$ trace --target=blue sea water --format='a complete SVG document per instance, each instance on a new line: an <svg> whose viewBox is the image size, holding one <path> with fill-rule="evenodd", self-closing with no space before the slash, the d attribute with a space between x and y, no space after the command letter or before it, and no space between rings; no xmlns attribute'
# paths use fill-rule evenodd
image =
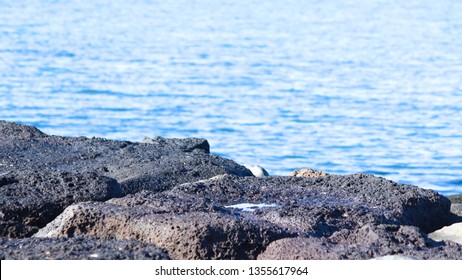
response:
<svg viewBox="0 0 462 280"><path fill-rule="evenodd" d="M0 0L0 119L34 125L46 133L71 136L91 136L139 141L145 136L184 137L203 137L209 139L212 153L230 158L240 163L259 164L275 175L284 175L295 169L308 167L338 174L366 172L394 180L436 190L444 194L462 193L462 1L456 0L388 0L351 1L347 0L287 0L283 1L231 0L131 0Z"/></svg>

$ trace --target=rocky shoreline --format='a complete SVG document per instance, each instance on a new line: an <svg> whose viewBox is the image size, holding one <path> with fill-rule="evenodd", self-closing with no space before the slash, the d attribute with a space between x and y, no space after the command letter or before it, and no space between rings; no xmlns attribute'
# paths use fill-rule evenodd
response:
<svg viewBox="0 0 462 280"><path fill-rule="evenodd" d="M418 259L462 259L460 195L448 198L434 191L403 184L366 174L335 175L313 170L299 170L288 176L270 176L260 167L240 165L231 160L211 154L207 140L195 138L178 139L146 138L142 143L95 138L50 136L33 127L0 120L0 259L290 259L365 259L395 257Z"/></svg>

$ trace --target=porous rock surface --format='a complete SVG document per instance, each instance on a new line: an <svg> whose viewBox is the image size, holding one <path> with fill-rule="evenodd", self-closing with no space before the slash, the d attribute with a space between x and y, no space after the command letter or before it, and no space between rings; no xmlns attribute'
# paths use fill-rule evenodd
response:
<svg viewBox="0 0 462 280"><path fill-rule="evenodd" d="M293 230L305 234L328 235L342 228L351 228L369 223L384 223L410 225L418 227L427 232L440 228L448 223L450 216L450 204L449 200L435 192L408 185L398 184L392 181L366 174L343 175L331 175L313 178L307 177L293 177L273 176L260 178L223 175L197 182L181 184L172 189L185 192L197 197L201 197L227 205L242 203L260 203L275 204L277 207L267 207L251 214Z"/></svg>
<svg viewBox="0 0 462 280"><path fill-rule="evenodd" d="M428 238L427 234L457 221L459 216L450 212L451 202L434 191L397 183L367 174L310 176L306 177L283 176L253 177L249 170L232 161L210 154L207 140L194 138L182 139L148 138L141 143L93 138L48 136L33 127L9 123L0 121L0 234L12 240L1 240L0 253L1 258L75 258L57 254L46 257L41 248L48 246L58 252L74 247L73 242L82 241L80 258L153 258L160 247L172 259L365 259L396 256L419 259L462 259L462 245L449 241L438 241ZM136 253L120 256L95 253L95 248L111 247L114 242L132 242L122 251L137 252L141 243L154 250L152 254ZM26 247L27 254L20 252Z"/></svg>
<svg viewBox="0 0 462 280"><path fill-rule="evenodd" d="M233 174L241 176L252 176L251 172L244 167L230 160L210 154L208 140L198 138L176 139L167 139L160 137L148 140L143 143L110 140L99 138L49 136L35 128L29 126L0 121L0 156L0 174L20 172L33 170L44 173L61 172L93 172L116 179L121 185L124 194L133 193L142 189L161 191L179 183L190 182L208 178L221 174Z"/></svg>
<svg viewBox="0 0 462 280"><path fill-rule="evenodd" d="M450 242L436 242L430 239L417 228L410 226L388 225L378 225L368 224L353 230L343 229L334 233L328 237L317 238L309 237L287 238L278 240L270 244L263 253L258 256L258 260L266 260L270 259L283 260L294 260L327 259L337 260L342 259L368 259L393 256L398 255L402 258L419 259L462 259L462 247L458 244Z"/></svg>
<svg viewBox="0 0 462 280"><path fill-rule="evenodd" d="M193 138L181 139L167 139L159 137L145 140L146 144L124 141L115 141L98 138L49 136L34 127L10 122L0 121L0 236L11 238L30 236L62 212L66 206L76 202L89 201L102 201L146 189L157 191L162 191L184 182L191 182L212 177L219 174L233 174L243 176L253 176L250 171L230 160L210 154L208 142L204 139Z"/></svg>
<svg viewBox="0 0 462 280"><path fill-rule="evenodd" d="M104 203L80 203L67 208L61 216L37 233L35 237L97 237L107 239L135 239L163 247L174 259L366 259L395 254L424 259L462 258L462 246L449 242L436 242L426 237L426 233L435 227L441 220L450 216L448 200L432 191L396 183L369 175L359 174L346 176L329 176L317 178L270 177L262 178L222 175L192 183L181 184L168 191L157 193L146 191L109 200ZM269 206L249 212L243 211L233 206L240 203L265 204ZM346 192L340 186L357 184ZM371 192L376 187L381 187L381 192ZM421 212L415 208L426 210Z"/></svg>
<svg viewBox="0 0 462 280"><path fill-rule="evenodd" d="M162 249L151 244L148 244L133 240L104 240L80 238L26 238L24 239L18 239L10 240L0 239L0 259L5 260L40 260L44 259L61 260L81 260L94 259L127 260L140 259L151 260L168 260L172 258Z"/></svg>
<svg viewBox="0 0 462 280"><path fill-rule="evenodd" d="M106 239L134 239L154 244L163 248L175 259L255 259L258 255L271 241L290 236L287 232L275 225L264 221L246 219L204 199L194 199L186 194L168 193L157 194L145 191L119 199L113 199L105 203L90 202L77 204L69 207L51 223L37 233L34 237L96 237Z"/></svg>
<svg viewBox="0 0 462 280"><path fill-rule="evenodd" d="M76 202L87 201L103 201L115 197L120 197L122 194L120 186L116 180L111 178L93 173L84 172L80 173L74 172L73 173L65 172L42 173L38 171L27 172L3 175L0 180L0 235L4 237L14 238L30 236L51 221L57 216L68 206Z"/></svg>

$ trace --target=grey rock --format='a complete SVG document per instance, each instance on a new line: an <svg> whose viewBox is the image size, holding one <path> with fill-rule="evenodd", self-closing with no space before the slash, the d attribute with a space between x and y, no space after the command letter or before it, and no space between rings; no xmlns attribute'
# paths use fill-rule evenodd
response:
<svg viewBox="0 0 462 280"><path fill-rule="evenodd" d="M95 237L103 239L133 239L153 244L162 248L174 259L254 259L270 242L280 238L292 236L277 226L264 221L250 220L235 214L217 205L209 204L205 201L189 201L189 197L185 195L186 200L179 202L182 195L173 193L167 194L155 194L143 192L119 199L113 199L105 203L87 202L70 206L52 222L38 232L34 237Z"/></svg>
<svg viewBox="0 0 462 280"><path fill-rule="evenodd" d="M258 260L272 259L297 260L356 259L367 259L397 256L401 258L424 259L462 259L462 246L451 242L435 242L427 237L418 228L410 226L386 225L376 225L368 224L354 230L343 229L328 237L317 238L311 237L287 238L278 240L271 243L262 254L258 256Z"/></svg>
<svg viewBox="0 0 462 280"><path fill-rule="evenodd" d="M5 141L10 140L25 140L36 139L46 137L46 134L45 134L35 127L26 125L13 123L0 120L0 134L2 137L1 139Z"/></svg>
<svg viewBox="0 0 462 280"><path fill-rule="evenodd" d="M45 259L52 260L91 260L95 259L116 260L129 260L133 259L140 260L167 260L171 259L165 251L153 245L132 240L104 240L80 238L27 238L23 239L14 239L10 240L0 239L0 259L5 260L41 260Z"/></svg>
<svg viewBox="0 0 462 280"><path fill-rule="evenodd" d="M450 216L450 203L448 199L431 190L420 189L414 186L399 184L382 178L364 174L345 175L331 175L313 178L305 177L285 177L275 176L259 178L251 177L241 177L225 175L193 183L188 183L177 186L172 190L182 191L198 197L202 197L226 205L242 203L250 203L257 204L262 203L279 205L276 207L268 207L247 214L259 219L263 219L279 225L291 231L306 235L327 236L343 228L351 229L368 223L412 225L420 228L425 232L430 232L448 224Z"/></svg>
<svg viewBox="0 0 462 280"><path fill-rule="evenodd" d="M452 203L451 206L450 210L451 212L452 213L458 216L462 216L462 203Z"/></svg>
<svg viewBox="0 0 462 280"><path fill-rule="evenodd" d="M0 121L0 235L7 238L28 237L35 233L35 238L0 240L0 254L3 258L72 259L99 258L106 259L129 258L162 258L170 256L176 259L294 259L364 259L388 257L399 257L423 259L461 259L462 245L449 241L435 241L426 234L462 220L455 203L433 191L393 182L382 178L364 174L340 176L309 171L307 177L289 176L254 177L250 170L230 160L210 154L210 147L206 139L194 138L180 139L146 138L143 143L109 140L98 138L49 136L34 127Z"/></svg>
<svg viewBox="0 0 462 280"><path fill-rule="evenodd" d="M202 150L206 153L210 153L210 148L209 144L207 140L202 138L187 138L183 139L173 138L166 138L158 136L154 138L150 138L146 137L143 140L144 143L156 145L158 149L159 148L164 148L179 150L185 152L191 152L197 149Z"/></svg>
<svg viewBox="0 0 462 280"><path fill-rule="evenodd" d="M0 121L0 201L2 202L0 212L0 235L6 237L24 237L29 236L60 213L67 206L78 201L100 201L144 190L164 191L178 184L209 178L221 174L232 174L242 176L253 176L250 171L230 160L209 154L209 143L204 139L191 138L183 139L174 139L156 138L145 141L150 143L137 143L126 141L115 141L98 138L49 136L32 126ZM78 185L69 188L67 177L77 178ZM43 181L37 188L35 180ZM94 195L80 195L83 191Z"/></svg>
<svg viewBox="0 0 462 280"><path fill-rule="evenodd" d="M122 196L121 188L115 179L99 175L95 173L79 173L59 172L51 173L26 172L10 174L0 177L0 235L5 237L12 238L26 237L31 235L51 221L64 210L67 206L77 202L88 201L104 201L111 198Z"/></svg>
<svg viewBox="0 0 462 280"><path fill-rule="evenodd" d="M219 212L232 213L219 204L207 199L198 197L179 191L165 191L160 193L143 190L135 194L131 194L121 198L112 199L107 201L108 204L112 204L129 207L147 207L147 209L156 213L167 213L178 214L192 212Z"/></svg>
<svg viewBox="0 0 462 280"><path fill-rule="evenodd" d="M462 194L459 194L455 195L450 195L446 197L454 204L458 203L462 203Z"/></svg>
<svg viewBox="0 0 462 280"><path fill-rule="evenodd" d="M0 174L11 172L21 172L35 170L42 172L96 172L102 175L114 178L122 184L124 194L133 193L142 189L146 189L158 191L167 189L177 184L205 179L221 174L232 174L242 176L253 176L250 171L230 160L210 154L208 142L204 139L191 138L181 139L175 139L155 138L151 144L109 140L98 138L47 136L33 127L0 121L0 153L2 157L0 163ZM2 133L10 133L8 137Z"/></svg>

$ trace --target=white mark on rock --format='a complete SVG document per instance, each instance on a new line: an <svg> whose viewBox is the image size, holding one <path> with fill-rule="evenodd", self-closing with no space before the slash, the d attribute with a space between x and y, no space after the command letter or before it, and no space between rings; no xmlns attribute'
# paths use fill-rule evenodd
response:
<svg viewBox="0 0 462 280"><path fill-rule="evenodd" d="M270 207L275 207L278 205L276 204L266 204L264 203L260 204L242 203L241 204L237 204L233 205L225 206L225 208L236 208L242 211L247 212L252 212L258 209Z"/></svg>

